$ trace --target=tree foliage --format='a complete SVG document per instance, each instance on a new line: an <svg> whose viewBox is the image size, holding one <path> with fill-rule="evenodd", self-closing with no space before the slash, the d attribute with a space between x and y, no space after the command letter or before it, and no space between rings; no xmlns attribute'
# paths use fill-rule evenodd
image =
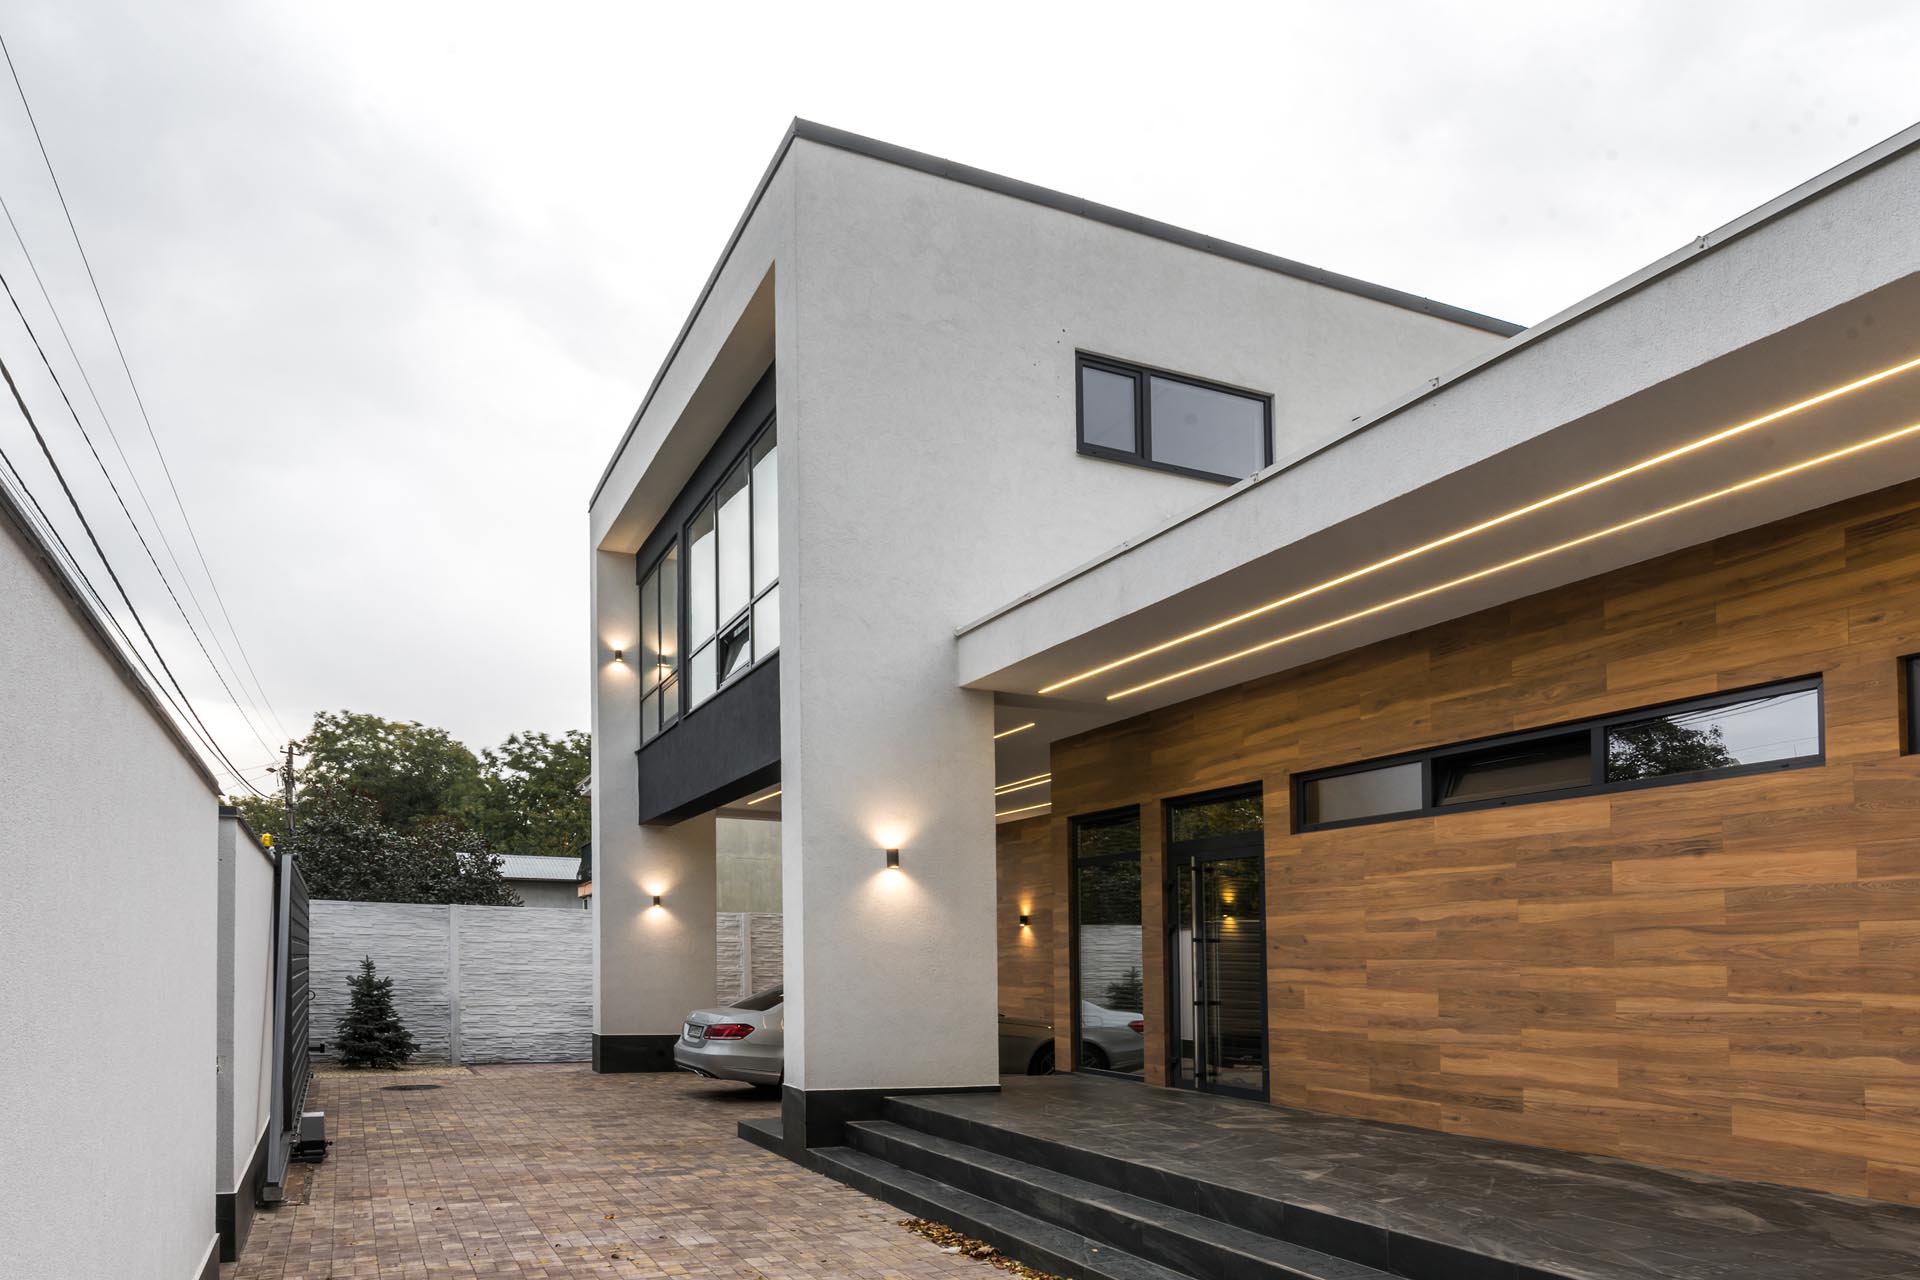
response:
<svg viewBox="0 0 1920 1280"><path fill-rule="evenodd" d="M396 1068L406 1063L418 1048L399 1017L394 1003L392 978L379 978L370 957L364 957L359 974L349 978L350 1005L338 1022L336 1044L342 1065L349 1068Z"/></svg>
<svg viewBox="0 0 1920 1280"><path fill-rule="evenodd" d="M312 897L338 900L514 906L521 903L501 875L502 861L477 834L455 821L434 817L416 822L410 829L396 828L381 821L378 805L367 797L331 792L304 797L297 812L297 832L280 843L281 848L298 856Z"/></svg>
<svg viewBox="0 0 1920 1280"><path fill-rule="evenodd" d="M307 793L352 794L374 802L380 822L405 829L425 820L463 817L479 803L482 791L480 764L474 753L443 730L415 722L392 721L368 714L343 711L317 713L311 730L297 748L307 757L299 779Z"/></svg>
<svg viewBox="0 0 1920 1280"><path fill-rule="evenodd" d="M576 729L555 737L540 732L512 733L499 748L482 751L480 796L470 811L474 826L492 847L513 853L575 857L590 838L591 812L588 784L590 773L590 736Z"/></svg>

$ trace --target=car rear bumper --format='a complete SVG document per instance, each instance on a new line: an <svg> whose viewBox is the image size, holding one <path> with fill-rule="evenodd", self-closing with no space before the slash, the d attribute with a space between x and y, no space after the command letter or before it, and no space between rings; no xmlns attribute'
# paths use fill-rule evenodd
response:
<svg viewBox="0 0 1920 1280"><path fill-rule="evenodd" d="M778 1049L770 1052L753 1047L746 1041L701 1043L689 1043L683 1036L674 1047L674 1061L680 1068L711 1078L740 1081L760 1085L778 1085L783 1079L783 1059Z"/></svg>

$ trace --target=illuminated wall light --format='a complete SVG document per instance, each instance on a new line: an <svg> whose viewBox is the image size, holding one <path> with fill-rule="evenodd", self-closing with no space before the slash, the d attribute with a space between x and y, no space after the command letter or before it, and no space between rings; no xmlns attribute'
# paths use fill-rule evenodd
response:
<svg viewBox="0 0 1920 1280"><path fill-rule="evenodd" d="M1038 689L1039 694L1050 693L1212 634L1353 581L1655 467L1918 368L1919 356L1755 418L1639 461L1576 486L1419 545L1302 590L1079 673Z"/></svg>
<svg viewBox="0 0 1920 1280"><path fill-rule="evenodd" d="M624 654L622 649L617 648L613 650L613 661L616 663L625 663Z"/></svg>
<svg viewBox="0 0 1920 1280"><path fill-rule="evenodd" d="M1023 913L1018 916L1018 924L1021 929L1031 929L1031 919L1028 913Z"/></svg>
<svg viewBox="0 0 1920 1280"><path fill-rule="evenodd" d="M1028 722L994 734L992 739L999 740L1035 727L1035 722Z"/></svg>
<svg viewBox="0 0 1920 1280"><path fill-rule="evenodd" d="M755 798L750 799L746 802L748 806L752 806L760 804L780 796L782 792L779 788Z"/></svg>
<svg viewBox="0 0 1920 1280"><path fill-rule="evenodd" d="M1051 801L1009 810L996 812L995 818L1011 816L1032 811L1051 807Z"/></svg>
<svg viewBox="0 0 1920 1280"><path fill-rule="evenodd" d="M654 907L662 907L662 895L654 893L651 897L651 905Z"/></svg>
<svg viewBox="0 0 1920 1280"><path fill-rule="evenodd" d="M994 794L999 795L1041 784L1051 779L1051 773L1044 773L997 785Z"/></svg>
<svg viewBox="0 0 1920 1280"><path fill-rule="evenodd" d="M891 869L898 869L900 865L900 850L896 848L889 848L884 851L886 856L886 868Z"/></svg>
<svg viewBox="0 0 1920 1280"><path fill-rule="evenodd" d="M1107 701L1116 700L1293 642L1550 556L1880 446L1920 432L1920 423L1916 423L1740 482L1528 554L1369 607L1107 695Z"/></svg>

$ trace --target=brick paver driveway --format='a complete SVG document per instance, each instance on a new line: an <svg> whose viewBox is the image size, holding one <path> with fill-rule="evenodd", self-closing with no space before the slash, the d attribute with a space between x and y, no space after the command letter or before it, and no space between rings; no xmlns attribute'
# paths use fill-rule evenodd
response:
<svg viewBox="0 0 1920 1280"><path fill-rule="evenodd" d="M773 1114L778 1104L737 1087L680 1074L596 1076L586 1067L567 1065L392 1073L325 1073L316 1078L310 1105L326 1110L333 1148L298 1202L259 1216L241 1262L223 1269L226 1280L444 1276L523 1277L831 1277L992 1280L1005 1273L943 1251L897 1225L906 1214L742 1142L733 1133L738 1119ZM438 1084L437 1089L394 1091L388 1085Z"/></svg>

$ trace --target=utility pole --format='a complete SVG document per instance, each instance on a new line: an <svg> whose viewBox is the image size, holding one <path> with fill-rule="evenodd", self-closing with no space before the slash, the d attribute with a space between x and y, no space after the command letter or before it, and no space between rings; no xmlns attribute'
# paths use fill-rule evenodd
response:
<svg viewBox="0 0 1920 1280"><path fill-rule="evenodd" d="M293 763L294 745L290 740L286 746L286 760L284 768L280 770L286 819L286 834L290 839L295 832L294 769Z"/></svg>

